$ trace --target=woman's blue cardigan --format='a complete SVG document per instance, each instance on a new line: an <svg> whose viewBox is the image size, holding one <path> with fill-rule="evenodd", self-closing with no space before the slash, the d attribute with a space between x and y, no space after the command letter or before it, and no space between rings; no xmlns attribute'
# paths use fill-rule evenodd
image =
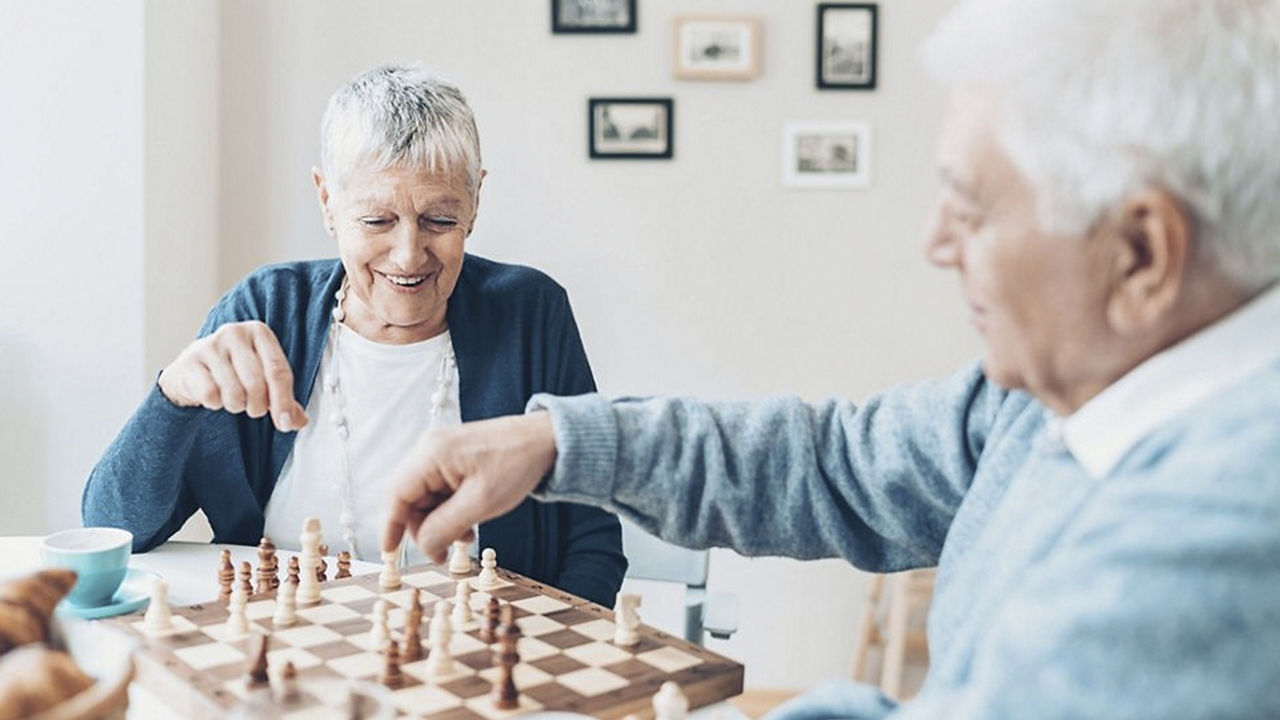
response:
<svg viewBox="0 0 1280 720"><path fill-rule="evenodd" d="M297 435L275 431L269 418L175 406L154 386L92 471L82 497L82 514L85 525L122 527L134 533L134 551L145 551L166 541L199 508L208 516L217 543L256 544L263 532L265 506ZM532 394L576 395L595 391L595 384L565 291L548 276L535 270L467 255L446 312L457 363L462 420L467 421L521 413ZM500 565L610 607L626 571L618 519L599 510L575 504L526 501L509 513L480 526L481 546L496 548ZM258 319L272 328L294 370L294 393L300 404L307 406L327 339L333 299L345 272L337 259L275 265L259 269L227 293L211 311L199 334L203 337L225 323Z"/></svg>

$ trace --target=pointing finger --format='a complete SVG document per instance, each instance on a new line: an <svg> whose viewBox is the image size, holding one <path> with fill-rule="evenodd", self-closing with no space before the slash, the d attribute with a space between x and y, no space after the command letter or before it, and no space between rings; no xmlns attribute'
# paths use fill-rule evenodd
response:
<svg viewBox="0 0 1280 720"><path fill-rule="evenodd" d="M261 363L262 371L267 387L270 409L275 426L282 432L286 432L299 429L306 425L307 421L304 410L294 397L293 384L293 373L276 337L267 327L263 326L261 331L255 333L253 343Z"/></svg>

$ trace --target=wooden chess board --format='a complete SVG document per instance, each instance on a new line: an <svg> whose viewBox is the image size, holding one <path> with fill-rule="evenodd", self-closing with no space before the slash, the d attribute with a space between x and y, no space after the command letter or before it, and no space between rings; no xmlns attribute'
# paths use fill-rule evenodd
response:
<svg viewBox="0 0 1280 720"><path fill-rule="evenodd" d="M428 684L424 660L403 664L404 687L386 691L402 717L494 719L542 710L575 712L602 718L619 718L631 713L652 717L651 699L664 681L676 681L695 709L742 693L743 665L645 625L640 627L641 643L631 647L615 646L612 611L512 572L498 569L503 584L489 593L512 606L522 635L514 678L520 693L520 708L514 711L494 710L488 695L495 675L492 648L476 638L488 594L478 590L470 596L476 619L455 631L449 646L458 672ZM456 580L471 576L452 575L438 565L420 565L403 571L401 589L382 591L375 573L322 583L320 604L297 607L297 624L274 630L274 593L250 595L247 613L253 633L271 633L269 660L273 675L289 660L297 668L300 697L276 714L283 719L346 717L349 681L375 681L385 661L368 643L374 604L381 597L391 605L390 622L393 638L400 640L413 587L418 589L427 619L436 601L453 599ZM185 718L221 718L244 701L246 673L252 646L248 637L229 639L224 625L229 612L221 601L173 609L174 633L150 638L143 630L142 611L104 620L139 639L136 680Z"/></svg>

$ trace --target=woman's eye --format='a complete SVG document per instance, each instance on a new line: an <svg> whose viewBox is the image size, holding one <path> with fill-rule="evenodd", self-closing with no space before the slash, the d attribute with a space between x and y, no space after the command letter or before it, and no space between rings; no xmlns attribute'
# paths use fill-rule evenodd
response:
<svg viewBox="0 0 1280 720"><path fill-rule="evenodd" d="M360 222L365 226L374 228L383 227L389 224L390 220L386 218L374 217L368 217L364 218L361 218Z"/></svg>
<svg viewBox="0 0 1280 720"><path fill-rule="evenodd" d="M455 219L442 217L424 217L423 219L426 224L440 228L450 229L456 226L457 222Z"/></svg>

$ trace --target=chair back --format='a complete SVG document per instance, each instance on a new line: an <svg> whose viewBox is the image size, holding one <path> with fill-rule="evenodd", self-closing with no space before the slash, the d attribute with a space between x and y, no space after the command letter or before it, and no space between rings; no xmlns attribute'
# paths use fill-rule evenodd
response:
<svg viewBox="0 0 1280 720"><path fill-rule="evenodd" d="M709 553L704 550L693 550L668 543L644 531L626 519L621 519L623 548L629 564L626 576L638 579L680 583L688 587L705 587L709 568Z"/></svg>

